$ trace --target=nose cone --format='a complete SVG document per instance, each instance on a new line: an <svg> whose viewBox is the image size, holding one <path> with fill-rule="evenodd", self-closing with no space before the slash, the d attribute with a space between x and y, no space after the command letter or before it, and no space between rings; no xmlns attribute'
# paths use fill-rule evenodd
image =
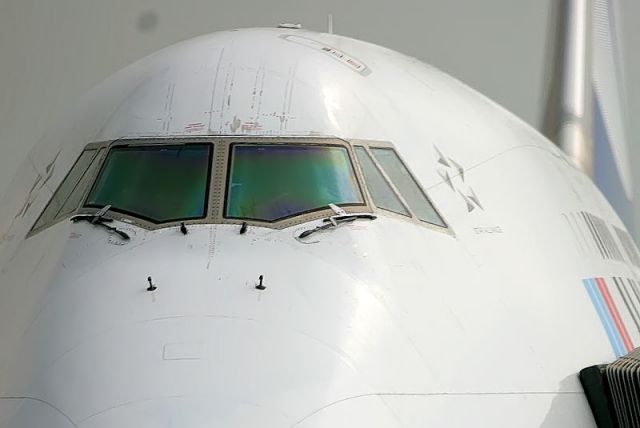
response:
<svg viewBox="0 0 640 428"><path fill-rule="evenodd" d="M415 350L401 335L387 309L358 277L362 266L356 257L350 263L328 263L289 236L295 232L253 229L241 236L237 226L191 226L187 236L174 229L146 232L130 226L131 242L112 246L102 230L89 225L75 225L76 238L69 243L58 274L51 284L47 302L30 328L22 354L34 360L16 362L18 383L25 393L56 405L79 427L136 427L285 426L313 424L334 414L324 409L346 399L374 394L378 391L410 388L430 377ZM364 411L360 402L334 408L367 426L389 426L393 420L382 399L371 398ZM265 290L255 288L261 274L264 279ZM147 292L149 275L157 289ZM334 234L335 239L346 239L347 233ZM345 243L339 242L350 254L354 251Z"/></svg>
<svg viewBox="0 0 640 428"><path fill-rule="evenodd" d="M317 422L335 418L328 413L321 418L317 415L322 409L346 398L369 392L359 375L338 352L315 340L289 329L267 325L253 320L222 317L211 317L204 319L185 318L160 320L145 323L127 332L120 331L104 337L100 343L88 344L57 368L59 372L77 371L82 366L84 371L68 383L69 387L91 391L83 400L76 422L78 426L89 428L128 427L179 427L183 428L273 426L324 426ZM359 405L339 409L341 414L367 422L361 426L393 426L393 420L381 399L374 398L366 409ZM80 361L89 361L98 357L101 367L93 369ZM121 348L105 345L119 339ZM195 337L208 338L205 342L195 341Z"/></svg>
<svg viewBox="0 0 640 428"><path fill-rule="evenodd" d="M313 421L333 419L333 413L325 413L322 418L315 414L324 408L347 398L372 393L347 357L338 350L291 328L241 317L212 315L203 317L170 317L120 327L87 341L65 355L40 377L39 388L48 389L52 400L67 411L78 427L204 427L291 426L299 422L304 426L319 426ZM388 426L392 420L381 399L375 398L364 409L360 404L338 407L339 413L367 422L363 426ZM9 426L22 428L47 425L20 422Z"/></svg>

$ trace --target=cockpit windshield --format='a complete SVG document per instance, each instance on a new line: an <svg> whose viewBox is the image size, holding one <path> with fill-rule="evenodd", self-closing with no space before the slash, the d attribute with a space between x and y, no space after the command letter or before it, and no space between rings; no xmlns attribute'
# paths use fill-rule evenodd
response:
<svg viewBox="0 0 640 428"><path fill-rule="evenodd" d="M376 218L376 210L384 210L384 214L417 224L426 223L446 230L447 226L421 186L390 142L361 140L353 142L327 137L212 137L126 139L89 143L54 192L29 233L33 235L66 218L93 220L107 206L105 222L124 221L149 230L178 226L185 228L185 224L241 224L244 232L247 225L280 229L324 218L319 226L308 230L324 230L326 223L348 222L356 218Z"/></svg>
<svg viewBox="0 0 640 428"><path fill-rule="evenodd" d="M364 205L365 201L346 148L341 146L307 145L298 144L284 145L232 144L231 149L225 206L225 217L230 218L247 219L271 222L308 212L325 208L331 203L337 205Z"/></svg>
<svg viewBox="0 0 640 428"><path fill-rule="evenodd" d="M111 204L112 210L130 214L143 218L155 223L201 218L206 216L212 147L210 144L188 144L184 145L162 145L115 147L110 150L103 167L87 199L85 206L92 207L101 207Z"/></svg>

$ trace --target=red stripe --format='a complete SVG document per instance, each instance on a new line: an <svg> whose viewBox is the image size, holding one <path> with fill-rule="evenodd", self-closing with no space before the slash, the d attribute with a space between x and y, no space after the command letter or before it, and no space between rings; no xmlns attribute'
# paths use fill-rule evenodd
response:
<svg viewBox="0 0 640 428"><path fill-rule="evenodd" d="M618 331L624 343L627 353L634 349L629 335L611 296L605 282L603 278L595 278L599 289L604 299L610 313L616 325Z"/></svg>

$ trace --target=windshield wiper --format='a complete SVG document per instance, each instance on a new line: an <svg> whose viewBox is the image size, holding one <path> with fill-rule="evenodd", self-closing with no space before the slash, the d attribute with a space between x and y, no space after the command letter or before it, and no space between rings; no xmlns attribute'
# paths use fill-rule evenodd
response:
<svg viewBox="0 0 640 428"><path fill-rule="evenodd" d="M100 226L118 235L124 240L129 240L130 236L126 233L114 227L107 224L113 222L113 219L104 218L104 215L108 212L112 205L107 205L94 214L85 214L77 215L71 218L72 222L76 223L79 221L87 221L94 225Z"/></svg>
<svg viewBox="0 0 640 428"><path fill-rule="evenodd" d="M325 224L317 226L315 228L304 231L298 236L298 239L303 239L317 232L339 226L340 224L353 222L357 219L366 219L373 220L378 217L376 215L369 213L347 213L341 208L334 204L329 204L329 207L334 211L335 215L329 217L322 220Z"/></svg>

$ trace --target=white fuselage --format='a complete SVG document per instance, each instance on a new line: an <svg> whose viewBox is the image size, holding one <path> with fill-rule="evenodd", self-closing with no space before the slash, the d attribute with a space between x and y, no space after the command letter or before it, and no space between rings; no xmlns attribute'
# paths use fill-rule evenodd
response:
<svg viewBox="0 0 640 428"><path fill-rule="evenodd" d="M640 301L623 301L638 270L613 226L624 232L624 226L595 186L552 144L505 110L438 70L384 48L338 36L287 29L254 29L211 34L176 45L135 63L101 85L69 119L47 136L17 176L0 213L0 427L102 428L106 427L313 426L515 426L582 427L595 425L576 374L582 367L612 361L619 354L608 332L637 345L640 337L632 311ZM322 220L281 228L252 225L241 235L239 223L189 224L186 236L175 226L150 229L115 220L132 237L126 243L92 224L61 221L24 239L44 207L87 143L127 139L193 137L218 137L335 137L353 144L360 140L390 142L399 152L449 227L441 228L418 224L378 209L375 221L358 221L318 233L303 241L295 237ZM590 278L604 278L619 317L615 326L603 324L589 294ZM584 212L602 221L614 241L597 225ZM254 288L262 274L266 290ZM147 292L149 276L158 288ZM624 279L622 288L612 278Z"/></svg>

